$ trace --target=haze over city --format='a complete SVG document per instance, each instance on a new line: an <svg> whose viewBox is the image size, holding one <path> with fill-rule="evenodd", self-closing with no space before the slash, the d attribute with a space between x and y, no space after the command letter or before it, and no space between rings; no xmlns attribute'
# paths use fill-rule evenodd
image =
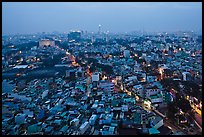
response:
<svg viewBox="0 0 204 137"><path fill-rule="evenodd" d="M141 30L151 32L168 31L166 32L183 31L202 31L202 2L133 2L89 2L61 2L57 3L49 2L17 2L2 2L2 31L3 35L10 34L15 34L17 33L24 34L42 32L51 32L55 31L62 32L67 32L74 29L84 30L91 31L98 31L98 25L101 24L102 31L119 32L127 32Z"/></svg>

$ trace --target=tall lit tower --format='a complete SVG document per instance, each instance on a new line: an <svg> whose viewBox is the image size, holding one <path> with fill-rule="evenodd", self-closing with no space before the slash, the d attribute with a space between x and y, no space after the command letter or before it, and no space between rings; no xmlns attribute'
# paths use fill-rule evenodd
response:
<svg viewBox="0 0 204 137"><path fill-rule="evenodd" d="M98 33L101 34L101 25L99 23L99 28Z"/></svg>

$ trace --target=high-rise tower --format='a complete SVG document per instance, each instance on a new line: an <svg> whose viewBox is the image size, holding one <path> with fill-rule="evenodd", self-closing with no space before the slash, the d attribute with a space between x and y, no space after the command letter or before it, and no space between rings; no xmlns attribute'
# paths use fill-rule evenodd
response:
<svg viewBox="0 0 204 137"><path fill-rule="evenodd" d="M101 25L99 23L99 27L98 34L101 34Z"/></svg>

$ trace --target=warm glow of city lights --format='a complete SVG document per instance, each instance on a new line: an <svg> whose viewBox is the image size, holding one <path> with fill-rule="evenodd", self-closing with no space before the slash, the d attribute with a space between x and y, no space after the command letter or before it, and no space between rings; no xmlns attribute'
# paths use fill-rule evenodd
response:
<svg viewBox="0 0 204 137"><path fill-rule="evenodd" d="M26 4L22 6L7 3L2 6L9 6L5 10L17 10L14 12L9 12L4 15L14 26L25 20L27 25L18 28L5 23L11 29L5 29L2 39L2 135L131 135L202 135L202 33L195 17L182 12L177 17L170 14L179 9L179 11L188 11L181 7L191 6L189 4L179 3L168 4L160 3L152 8L151 3L147 4L137 4L129 3L122 6L116 3L111 6L104 4L90 3L86 4L82 3L77 6L77 3L61 4L54 3L53 7L51 3L47 7L41 8L34 18L34 14L29 14ZM103 19L104 16L112 15L112 11L121 11L119 20L114 18ZM23 16L18 17L16 16L19 11L24 12L34 20L44 23L39 24L33 23L30 19ZM163 11L164 7L168 7L169 15L159 16ZM172 21L167 24L161 24L161 20L170 17ZM59 24L57 19L58 15L62 18L65 23ZM99 14L98 9L108 10L107 15L102 12ZM151 27L154 21L158 21L157 28ZM132 18L138 12L142 18ZM189 24L191 20L195 23L196 29ZM156 19L152 20L153 13L158 14ZM202 12L201 6L196 5L193 9L199 8ZM56 13L51 10L59 8ZM187 9L194 14L192 8ZM14 14L19 20L12 18ZM175 23L183 24L175 27ZM160 12L150 12L155 9ZM84 19L89 26L84 25ZM46 22L42 20L42 17L46 18ZM150 22L148 26L143 22ZM76 23L73 17L78 18ZM183 15L190 17L185 19ZM40 9L30 9L34 11ZM161 11L158 10L161 5ZM145 16L145 20L141 20ZM180 8L173 8L176 6Z"/></svg>
<svg viewBox="0 0 204 137"><path fill-rule="evenodd" d="M105 74L102 79L102 80L106 80L107 78L107 76Z"/></svg>
<svg viewBox="0 0 204 137"><path fill-rule="evenodd" d="M159 68L159 72L162 76L163 74L163 69L161 68Z"/></svg>

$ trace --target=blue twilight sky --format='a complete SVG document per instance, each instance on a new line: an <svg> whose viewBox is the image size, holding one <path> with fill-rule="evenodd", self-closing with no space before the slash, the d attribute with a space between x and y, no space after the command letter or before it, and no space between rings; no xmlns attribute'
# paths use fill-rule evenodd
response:
<svg viewBox="0 0 204 137"><path fill-rule="evenodd" d="M197 31L202 29L202 2L2 2L2 33L5 34L28 33L45 32L54 32L52 31L67 32L73 29L78 29L90 31L98 31L98 25L101 24L102 31L119 32L127 32L141 30L150 31L148 32L169 31L190 30Z"/></svg>

